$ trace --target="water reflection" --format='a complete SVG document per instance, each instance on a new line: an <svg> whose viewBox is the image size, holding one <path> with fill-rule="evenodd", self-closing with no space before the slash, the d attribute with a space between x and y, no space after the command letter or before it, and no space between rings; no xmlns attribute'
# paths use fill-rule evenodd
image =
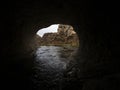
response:
<svg viewBox="0 0 120 90"><path fill-rule="evenodd" d="M34 77L34 81L33 79L35 86L34 88L37 90L39 89L40 90L62 90L63 80L63 73L66 69L67 65L70 61L70 60L74 59L73 54L73 53L78 50L77 49L71 48L60 47L52 46L40 46L42 47L38 48L35 54L36 55L34 69L35 72Z"/></svg>
<svg viewBox="0 0 120 90"><path fill-rule="evenodd" d="M62 61L63 58L60 57L60 52L62 49L62 47L48 46L43 46L39 48L38 49L36 52L36 62L40 63L41 62L44 68L46 68L51 69L49 68L56 69L61 69L62 70L66 68L66 62Z"/></svg>

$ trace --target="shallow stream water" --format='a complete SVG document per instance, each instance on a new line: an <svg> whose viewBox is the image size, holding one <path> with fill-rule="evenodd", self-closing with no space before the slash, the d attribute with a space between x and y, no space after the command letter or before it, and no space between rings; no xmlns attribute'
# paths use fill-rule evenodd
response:
<svg viewBox="0 0 120 90"><path fill-rule="evenodd" d="M63 88L65 84L65 82L63 78L64 78L64 73L67 69L67 67L70 61L74 60L75 56L74 56L77 50L77 48L69 47L69 48L64 47L52 46L42 46L38 48L35 53L34 70L33 83L34 81L34 89L37 90L63 90Z"/></svg>

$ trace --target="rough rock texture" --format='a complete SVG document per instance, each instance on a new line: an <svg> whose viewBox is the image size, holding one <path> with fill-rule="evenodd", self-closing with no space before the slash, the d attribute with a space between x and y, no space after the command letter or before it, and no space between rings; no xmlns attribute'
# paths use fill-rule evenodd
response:
<svg viewBox="0 0 120 90"><path fill-rule="evenodd" d="M61 35L63 35L67 37L71 36L76 34L76 33L73 28L72 26L68 25L59 24L58 30L58 34Z"/></svg>
<svg viewBox="0 0 120 90"><path fill-rule="evenodd" d="M34 40L34 45L37 47L39 47L40 43L41 43L42 37L41 37L37 35L35 35Z"/></svg>
<svg viewBox="0 0 120 90"><path fill-rule="evenodd" d="M79 46L79 39L75 31L74 31L72 26L68 25L64 25L60 24L58 28L58 32L56 33L45 33L41 39L40 39L38 43L39 43L40 47L42 45L61 45L59 46L64 45L75 46Z"/></svg>

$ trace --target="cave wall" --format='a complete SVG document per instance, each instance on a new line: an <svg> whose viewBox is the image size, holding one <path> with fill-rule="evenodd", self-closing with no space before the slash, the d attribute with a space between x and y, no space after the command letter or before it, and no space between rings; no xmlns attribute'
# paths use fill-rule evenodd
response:
<svg viewBox="0 0 120 90"><path fill-rule="evenodd" d="M100 90L102 89L107 90L111 90L120 89L119 84L120 84L119 69L120 69L119 64L120 64L119 59L120 44L119 43L119 20L118 7L117 3L104 1L98 1L94 2L85 0L75 1L70 0L65 1L61 0L53 0L49 1L45 0L36 1L28 0L30 1L24 0L25 1L20 0L12 2L13 1L8 1L1 3L5 6L2 7L1 13L1 31L0 29L1 35L0 37L1 41L1 54L3 58L2 60L3 62L1 66L5 68L2 68L2 75L6 77L3 78L3 84L9 85L8 84L13 80L13 84L18 83L22 84L21 88L25 86L21 78L22 77L20 73L25 72L26 72L25 75L29 75L30 73L27 69L32 67L32 61L28 60L28 58L31 58L30 55L32 51L33 42L32 39L37 31L37 30L55 23L60 23L65 24L72 25L77 33L80 39L80 46L77 59L78 65L80 69L81 73L80 74L81 79L84 81L83 86L83 90ZM23 62L24 64L22 65L18 62ZM15 62L19 63L16 66ZM31 66L27 66L29 61L29 65ZM10 84L10 87L12 87L12 84Z"/></svg>

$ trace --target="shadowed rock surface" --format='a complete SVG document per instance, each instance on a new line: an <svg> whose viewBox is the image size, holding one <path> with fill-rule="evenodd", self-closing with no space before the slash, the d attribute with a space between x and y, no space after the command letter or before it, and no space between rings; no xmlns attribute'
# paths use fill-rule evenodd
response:
<svg viewBox="0 0 120 90"><path fill-rule="evenodd" d="M80 39L80 46L77 55L76 59L77 64L74 66L79 68L80 73L78 73L79 79L76 80L76 82L82 82L80 89L83 90L120 90L120 20L119 7L120 9L119 1L115 0L110 1L106 0L68 0L12 0L5 0L0 3L1 4L0 13L1 11L0 22L0 42L1 40L0 47L1 57L0 61L1 67L1 80L0 78L1 85L1 89L8 90L8 89L15 90L33 90L34 85L31 78L33 71L34 63L35 59L32 53L36 48L34 38L36 34L37 30L48 26L52 24L60 23L69 25L73 26L74 29ZM74 87L78 84L68 85L68 89L70 87Z"/></svg>

